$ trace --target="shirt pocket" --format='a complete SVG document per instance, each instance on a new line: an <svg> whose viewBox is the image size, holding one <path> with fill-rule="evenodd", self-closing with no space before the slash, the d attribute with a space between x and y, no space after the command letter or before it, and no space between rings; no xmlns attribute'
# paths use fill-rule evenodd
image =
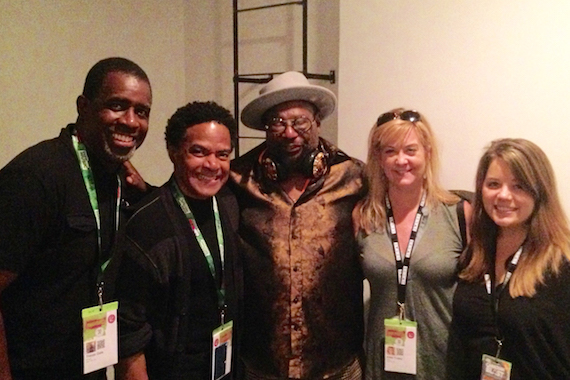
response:
<svg viewBox="0 0 570 380"><path fill-rule="evenodd" d="M98 259L98 236L96 220L93 214L73 214L65 216L65 221L66 225L59 240L55 255L61 255L60 259L65 263L69 263L69 265L92 265L96 263Z"/></svg>
<svg viewBox="0 0 570 380"><path fill-rule="evenodd" d="M66 219L68 228L72 231L75 231L79 233L88 233L93 231L97 229L96 221L93 215L67 215Z"/></svg>

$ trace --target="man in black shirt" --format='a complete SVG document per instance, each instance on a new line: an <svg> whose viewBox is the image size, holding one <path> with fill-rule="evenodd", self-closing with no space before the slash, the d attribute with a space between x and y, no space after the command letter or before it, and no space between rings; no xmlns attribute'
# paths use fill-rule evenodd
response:
<svg viewBox="0 0 570 380"><path fill-rule="evenodd" d="M117 379L210 379L229 378L235 376L236 339L241 293L241 272L234 239L238 213L236 200L224 186L229 176L230 158L236 131L236 123L229 111L212 102L195 102L178 109L168 122L165 134L169 156L174 166L174 172L170 180L143 200L136 208L125 229L125 238L118 246L119 267L116 285L116 295L121 305L119 309L120 335L120 360L117 370Z"/></svg>
<svg viewBox="0 0 570 380"><path fill-rule="evenodd" d="M135 62L122 58L107 58L93 66L87 76L83 92L77 99L78 121L63 128L58 138L42 142L22 152L0 171L0 311L0 379L65 379L104 378L104 371L98 371L84 377L82 325L82 311L99 304L98 292L105 292L99 280L110 257L110 249L121 221L121 204L135 201L142 196L145 185L128 161L146 136L152 99L150 83L146 74Z"/></svg>

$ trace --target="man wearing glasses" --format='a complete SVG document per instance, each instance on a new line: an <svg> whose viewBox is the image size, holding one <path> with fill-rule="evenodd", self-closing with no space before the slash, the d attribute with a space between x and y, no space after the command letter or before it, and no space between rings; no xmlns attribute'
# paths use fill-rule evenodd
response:
<svg viewBox="0 0 570 380"><path fill-rule="evenodd" d="M362 277L350 214L362 191L362 163L348 156L319 135L321 121L334 111L337 99L331 91L321 86L311 85L303 75L297 72L287 72L276 77L262 88L259 96L244 108L241 117L243 123L252 128L266 131L266 142L232 162L231 181L239 203L241 216L239 233L243 244L245 296L245 316L243 358L246 379L362 379L361 358L363 331Z"/></svg>

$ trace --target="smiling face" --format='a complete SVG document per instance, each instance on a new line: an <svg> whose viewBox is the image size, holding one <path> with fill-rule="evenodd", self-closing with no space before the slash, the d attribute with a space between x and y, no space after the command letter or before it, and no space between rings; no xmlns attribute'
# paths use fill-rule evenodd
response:
<svg viewBox="0 0 570 380"><path fill-rule="evenodd" d="M290 101L278 105L268 111L264 118L268 120L272 118L280 118L284 120L293 120L302 117L304 117L312 121L312 127L307 131L303 133L297 132L293 127L290 121L282 133L275 133L270 130L267 131L267 143L268 149L272 155L280 157L284 162L294 164L303 154L304 150L313 150L318 147L319 137L320 121L315 116L315 110L313 105L304 101Z"/></svg>
<svg viewBox="0 0 570 380"><path fill-rule="evenodd" d="M149 83L133 75L121 72L111 72L106 75L99 93L91 100L82 95L77 100L78 117L77 128L79 137L89 150L106 163L112 165L117 165L131 158L135 151L142 143L147 133L152 98Z"/></svg>
<svg viewBox="0 0 570 380"><path fill-rule="evenodd" d="M500 158L495 158L490 164L485 177L482 188L482 200L484 209L490 218L502 229L512 229L527 228L527 224L534 210L535 202L531 194L526 190L521 182L515 178L506 162Z"/></svg>
<svg viewBox="0 0 570 380"><path fill-rule="evenodd" d="M197 199L206 199L215 195L228 180L230 165L230 157L232 150L230 133L227 127L214 121L211 121L188 127L183 142L177 147L169 147L169 156L174 165L174 176L177 183L184 195Z"/></svg>
<svg viewBox="0 0 570 380"><path fill-rule="evenodd" d="M426 162L427 154L425 149L419 140L415 129L410 129L403 140L388 143L380 148L380 160L384 174L387 179L389 188L396 189L414 189L421 188L426 170Z"/></svg>

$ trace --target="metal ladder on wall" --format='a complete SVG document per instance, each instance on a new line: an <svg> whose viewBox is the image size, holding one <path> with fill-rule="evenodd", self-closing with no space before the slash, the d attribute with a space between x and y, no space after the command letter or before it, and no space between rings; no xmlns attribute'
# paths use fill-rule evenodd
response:
<svg viewBox="0 0 570 380"><path fill-rule="evenodd" d="M239 87L240 83L252 83L263 84L268 82L276 75L282 72L271 72L239 74L239 57L238 18L239 14L245 12L250 12L264 9L295 5L302 5L302 72L308 79L327 80L332 84L336 82L335 71L331 70L329 74L322 74L310 73L308 70L308 25L307 21L308 11L308 0L289 1L269 5L238 9L238 0L233 0L233 31L234 65L234 73L233 77L234 87L234 113L238 126L237 135L238 141L235 148L235 156L239 158L239 139L259 139L259 137L253 137L243 136L240 132L240 124L239 120L240 110L239 101L240 89Z"/></svg>

